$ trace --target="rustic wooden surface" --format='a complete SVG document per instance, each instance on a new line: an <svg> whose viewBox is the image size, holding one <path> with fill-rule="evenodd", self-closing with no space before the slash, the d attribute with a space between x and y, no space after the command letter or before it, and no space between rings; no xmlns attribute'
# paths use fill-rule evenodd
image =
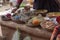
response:
<svg viewBox="0 0 60 40"><path fill-rule="evenodd" d="M3 37L0 38L0 40L11 40L12 38L13 33L14 35L15 30L12 29L5 26L3 26L0 24ZM2 21L0 16L0 23Z"/></svg>
<svg viewBox="0 0 60 40"><path fill-rule="evenodd" d="M15 31L16 27L17 27L22 31L25 33L29 34L30 36L31 34L32 40L49 40L51 36L51 32L48 32L48 31L36 28L27 27L26 25L18 24L14 22L10 21L2 21L1 19L0 24L2 25L3 35L7 36L7 39L5 40L11 40L12 36ZM23 35L23 34L22 33L22 35Z"/></svg>
<svg viewBox="0 0 60 40"><path fill-rule="evenodd" d="M11 40L15 31L15 30L9 28L4 26L2 26L2 32L5 37L5 40Z"/></svg>

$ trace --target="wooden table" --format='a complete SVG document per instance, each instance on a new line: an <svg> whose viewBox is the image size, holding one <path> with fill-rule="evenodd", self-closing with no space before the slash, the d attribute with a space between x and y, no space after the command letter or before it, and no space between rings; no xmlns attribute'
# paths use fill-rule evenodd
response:
<svg viewBox="0 0 60 40"><path fill-rule="evenodd" d="M16 27L18 27L21 32L22 36L23 39L25 34L25 37L27 33L28 34L31 36L32 40L49 40L51 36L51 32L49 32L49 31L37 28L27 27L26 25L22 24L18 24L12 21L2 21L1 19L0 23L2 27L3 33L3 35L7 37L6 40L11 40L12 38L12 36L16 30Z"/></svg>

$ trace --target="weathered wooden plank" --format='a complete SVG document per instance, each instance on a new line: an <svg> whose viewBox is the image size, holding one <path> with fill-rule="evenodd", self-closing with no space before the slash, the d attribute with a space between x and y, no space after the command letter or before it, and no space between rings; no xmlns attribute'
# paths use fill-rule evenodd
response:
<svg viewBox="0 0 60 40"><path fill-rule="evenodd" d="M4 25L10 28L16 29L17 26L20 30L21 30L30 34L38 37L48 38L49 39L51 35L51 33L47 31L41 29L37 29L25 26L25 25L18 24L14 22L10 21L0 21L1 25Z"/></svg>
<svg viewBox="0 0 60 40"><path fill-rule="evenodd" d="M5 35L5 38L3 39L10 40L11 40L13 36L13 34L14 34L16 30L14 30L4 26L2 26L2 32L4 37Z"/></svg>

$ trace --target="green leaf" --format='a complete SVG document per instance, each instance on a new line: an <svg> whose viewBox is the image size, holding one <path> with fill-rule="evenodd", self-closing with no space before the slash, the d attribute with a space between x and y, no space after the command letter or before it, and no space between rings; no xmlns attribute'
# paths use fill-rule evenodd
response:
<svg viewBox="0 0 60 40"><path fill-rule="evenodd" d="M20 8L22 8L27 4L24 3L23 2L20 6Z"/></svg>

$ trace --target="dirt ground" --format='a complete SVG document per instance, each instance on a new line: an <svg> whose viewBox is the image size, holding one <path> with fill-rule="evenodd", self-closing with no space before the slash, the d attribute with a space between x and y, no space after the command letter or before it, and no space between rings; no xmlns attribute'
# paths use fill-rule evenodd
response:
<svg viewBox="0 0 60 40"><path fill-rule="evenodd" d="M10 8L10 5L8 4L6 5L2 5L4 6L0 7L0 12Z"/></svg>
<svg viewBox="0 0 60 40"><path fill-rule="evenodd" d="M1 7L0 8L0 12L6 10L4 9L9 9L10 7L9 3L7 4L6 4ZM21 3L27 3L27 1L25 0Z"/></svg>

